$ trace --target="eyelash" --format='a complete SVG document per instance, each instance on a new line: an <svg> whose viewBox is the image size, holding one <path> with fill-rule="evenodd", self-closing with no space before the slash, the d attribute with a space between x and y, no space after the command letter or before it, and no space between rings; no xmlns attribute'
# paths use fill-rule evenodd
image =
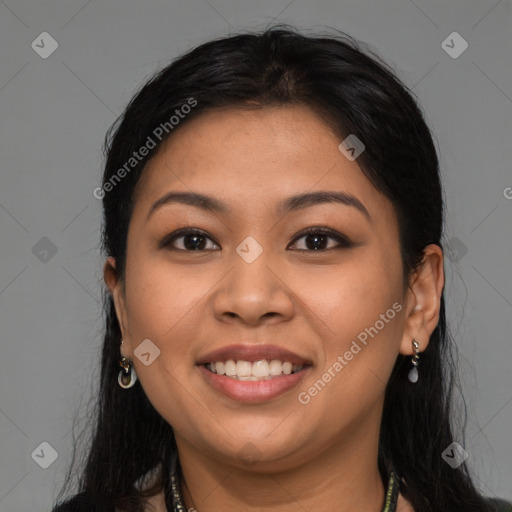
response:
<svg viewBox="0 0 512 512"><path fill-rule="evenodd" d="M317 227L309 227L300 232L291 243L295 244L299 240L305 236L315 234L326 235L339 243L338 247L323 249L319 249L315 250L311 249L296 249L294 250L305 252L325 252L334 249L350 248L353 244L346 236L327 228ZM173 250L187 252L201 252L210 250L212 249L205 249L191 250L172 247L172 243L178 239L188 235L200 235L212 240L212 238L202 231L198 229L190 228L182 228L166 236L159 244L160 248L165 248L169 250ZM213 241L218 245L217 242Z"/></svg>

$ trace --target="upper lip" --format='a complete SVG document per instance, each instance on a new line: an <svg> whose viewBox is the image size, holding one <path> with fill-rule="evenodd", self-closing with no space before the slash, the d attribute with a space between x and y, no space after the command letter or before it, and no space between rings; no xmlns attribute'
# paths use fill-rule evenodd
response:
<svg viewBox="0 0 512 512"><path fill-rule="evenodd" d="M274 359L299 365L307 364L311 364L309 360L289 350L279 346L269 344L265 345L259 344L236 344L219 348L204 355L199 358L197 364L199 365L214 362L222 362L230 359L235 360L243 360L253 362L265 359L270 360Z"/></svg>

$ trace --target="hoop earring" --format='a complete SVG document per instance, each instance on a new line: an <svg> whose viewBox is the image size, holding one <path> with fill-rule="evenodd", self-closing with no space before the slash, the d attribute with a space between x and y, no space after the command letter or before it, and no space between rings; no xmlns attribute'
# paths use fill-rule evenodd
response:
<svg viewBox="0 0 512 512"><path fill-rule="evenodd" d="M414 354L412 358L411 357L411 362L413 366L410 370L408 374L408 378L410 382L415 383L418 381L419 375L417 367L419 363L419 356L420 352L419 347L419 343L413 339L412 342Z"/></svg>
<svg viewBox="0 0 512 512"><path fill-rule="evenodd" d="M119 361L119 364L122 368L118 375L118 383L121 388L126 389L130 388L136 383L137 379L137 375L132 362L123 355Z"/></svg>

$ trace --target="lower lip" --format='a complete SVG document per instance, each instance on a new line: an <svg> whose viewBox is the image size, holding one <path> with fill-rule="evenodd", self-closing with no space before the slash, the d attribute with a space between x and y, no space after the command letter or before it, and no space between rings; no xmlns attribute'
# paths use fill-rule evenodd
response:
<svg viewBox="0 0 512 512"><path fill-rule="evenodd" d="M197 365L205 379L212 387L226 396L236 401L252 403L261 403L276 397L288 391L296 386L304 377L309 371L311 367L309 366L297 373L275 377L273 379L257 381L244 381L217 374L210 371L203 365Z"/></svg>

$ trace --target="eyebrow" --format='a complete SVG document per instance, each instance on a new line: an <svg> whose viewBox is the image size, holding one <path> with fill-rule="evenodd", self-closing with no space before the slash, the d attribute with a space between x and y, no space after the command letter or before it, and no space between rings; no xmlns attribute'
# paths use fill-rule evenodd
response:
<svg viewBox="0 0 512 512"><path fill-rule="evenodd" d="M369 222L372 222L372 218L368 211L361 201L354 196L345 192L337 191L316 191L294 195L278 203L277 208L277 214L282 215L304 208L316 205L331 203L341 204L356 208L366 217ZM226 215L232 213L232 210L224 203L210 196L199 193L189 192L173 192L168 193L153 203L148 212L146 219L147 221L153 213L162 206L173 203L184 204L197 207L205 210L209 210Z"/></svg>

